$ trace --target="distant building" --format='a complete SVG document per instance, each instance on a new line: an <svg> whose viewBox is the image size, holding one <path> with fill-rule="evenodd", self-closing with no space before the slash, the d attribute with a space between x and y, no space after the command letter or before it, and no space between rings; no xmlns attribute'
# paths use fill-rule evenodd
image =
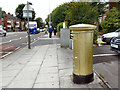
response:
<svg viewBox="0 0 120 90"><path fill-rule="evenodd" d="M21 26L20 22L21 24L21 20L16 17L12 16L14 15L9 13L8 14L4 14L3 17L3 26L6 31L16 31L20 29L20 24Z"/></svg>
<svg viewBox="0 0 120 90"><path fill-rule="evenodd" d="M118 8L118 3L116 2L110 2L104 7L105 13L104 15L103 13L103 15L99 17L99 22L101 25L102 21L104 21L106 17L110 10L114 7Z"/></svg>

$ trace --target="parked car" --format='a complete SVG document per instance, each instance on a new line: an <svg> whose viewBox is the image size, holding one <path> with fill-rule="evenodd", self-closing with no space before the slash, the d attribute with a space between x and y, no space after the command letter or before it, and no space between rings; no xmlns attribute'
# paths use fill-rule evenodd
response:
<svg viewBox="0 0 120 90"><path fill-rule="evenodd" d="M109 33L105 34L102 35L102 41L107 43L108 44L109 44L113 37L117 37L118 35L119 32L120 34L120 28L118 29L114 32Z"/></svg>
<svg viewBox="0 0 120 90"><path fill-rule="evenodd" d="M41 29L40 28L40 32L43 32L45 30Z"/></svg>
<svg viewBox="0 0 120 90"><path fill-rule="evenodd" d="M120 35L117 37L115 37L112 39L110 44L112 52L113 51L117 51L115 52L120 53Z"/></svg>
<svg viewBox="0 0 120 90"><path fill-rule="evenodd" d="M0 35L6 36L6 32L3 28L3 26L0 26Z"/></svg>

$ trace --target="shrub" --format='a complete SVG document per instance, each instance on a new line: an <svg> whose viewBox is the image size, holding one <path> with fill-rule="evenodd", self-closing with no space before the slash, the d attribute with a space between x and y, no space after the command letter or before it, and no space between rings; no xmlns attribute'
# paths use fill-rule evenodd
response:
<svg viewBox="0 0 120 90"><path fill-rule="evenodd" d="M63 28L63 22L62 22L58 24L57 27L57 31L59 38L60 36L60 29Z"/></svg>
<svg viewBox="0 0 120 90"><path fill-rule="evenodd" d="M101 25L103 29L103 33L107 33L112 32L119 28L120 28L120 12L116 9L118 8L113 7L109 12L106 17L104 21L103 21Z"/></svg>
<svg viewBox="0 0 120 90"><path fill-rule="evenodd" d="M99 34L97 30L94 30L93 39L93 43L96 44L97 44L97 42L98 34Z"/></svg>

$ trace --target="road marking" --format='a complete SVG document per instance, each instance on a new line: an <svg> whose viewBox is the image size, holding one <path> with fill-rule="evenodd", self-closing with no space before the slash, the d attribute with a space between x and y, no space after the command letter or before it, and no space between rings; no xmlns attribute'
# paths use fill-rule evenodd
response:
<svg viewBox="0 0 120 90"><path fill-rule="evenodd" d="M113 56L118 54L96 54L98 55L93 55L93 57L105 56Z"/></svg>
<svg viewBox="0 0 120 90"><path fill-rule="evenodd" d="M21 39L25 37L19 37L21 38L14 39L7 41L0 43L0 45L12 42L12 41L16 41Z"/></svg>
<svg viewBox="0 0 120 90"><path fill-rule="evenodd" d="M5 48L2 50L6 50L14 46L10 46Z"/></svg>
<svg viewBox="0 0 120 90"><path fill-rule="evenodd" d="M11 54L20 49L20 47L18 47L13 51L9 52L6 54L0 57L0 59L2 59Z"/></svg>

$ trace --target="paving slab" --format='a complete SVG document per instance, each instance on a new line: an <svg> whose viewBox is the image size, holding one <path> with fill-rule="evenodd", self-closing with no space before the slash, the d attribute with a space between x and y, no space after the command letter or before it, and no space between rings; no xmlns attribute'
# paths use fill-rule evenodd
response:
<svg viewBox="0 0 120 90"><path fill-rule="evenodd" d="M34 88L88 88L93 88L98 86L99 88L99 80L98 80L95 78L94 82L88 85L89 84L82 85L74 84L72 80L73 66L72 54L72 50L70 50L66 48L62 48L61 49L60 44L56 44L56 42L54 39L56 39L56 37L54 37L49 40L53 39L52 43L52 44L37 46L31 48L33 49L28 50L27 47L26 47L12 55L9 56L7 56L11 58L6 58L1 62L4 62L3 70L4 76L3 80L4 84L2 86L5 88L33 88L33 89L34 90ZM48 39L48 36L42 37Z"/></svg>
<svg viewBox="0 0 120 90"><path fill-rule="evenodd" d="M28 81L16 81L12 82L9 86L6 87L8 88L32 88L34 82L30 80L26 80Z"/></svg>
<svg viewBox="0 0 120 90"><path fill-rule="evenodd" d="M48 83L59 82L59 78L58 73L41 73L43 74L39 73L39 75L38 75L35 83L40 83L38 82L44 83Z"/></svg>
<svg viewBox="0 0 120 90"><path fill-rule="evenodd" d="M59 82L46 83L40 82L42 83L39 83L35 84L33 88L55 88L59 88ZM35 89L33 89L33 90L34 90Z"/></svg>

